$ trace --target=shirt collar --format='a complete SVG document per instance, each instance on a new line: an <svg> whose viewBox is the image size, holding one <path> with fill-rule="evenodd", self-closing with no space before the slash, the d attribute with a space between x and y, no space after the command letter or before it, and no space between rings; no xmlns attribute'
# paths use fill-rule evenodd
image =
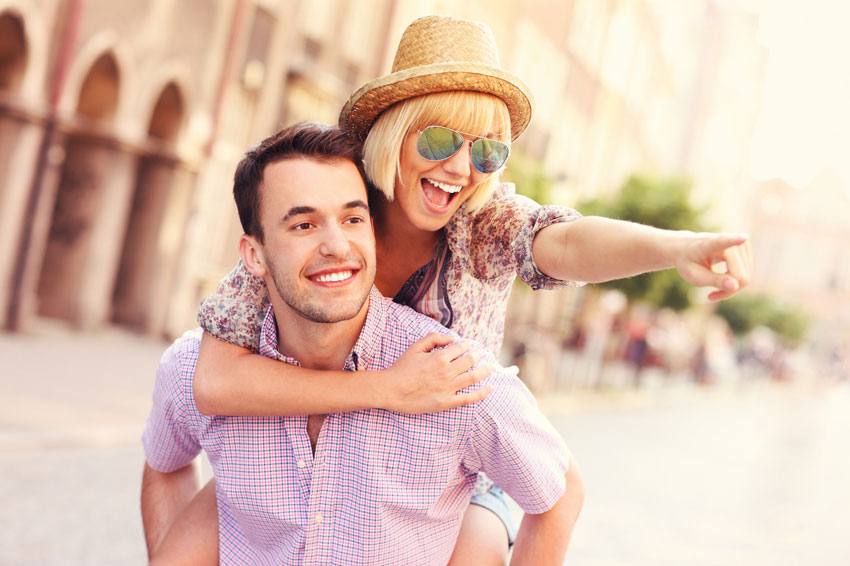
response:
<svg viewBox="0 0 850 566"><path fill-rule="evenodd" d="M345 362L345 369L358 370L372 369L380 350L383 332L386 332L387 300L373 285L370 291L366 318L358 338ZM261 328L259 351L261 355L279 360L293 365L300 366L300 362L294 358L282 355L278 350L279 342L276 321L272 306L268 305Z"/></svg>
<svg viewBox="0 0 850 566"><path fill-rule="evenodd" d="M271 304L268 305L261 328L259 353L264 356L276 359L293 365L300 366L300 363L295 359L281 354L278 349L279 342L275 315Z"/></svg>
<svg viewBox="0 0 850 566"><path fill-rule="evenodd" d="M374 285L370 292L368 309L366 319L346 365L350 362L355 370L378 369L374 364L379 356L384 333L388 331L386 323L387 311L387 304L392 301L384 297Z"/></svg>

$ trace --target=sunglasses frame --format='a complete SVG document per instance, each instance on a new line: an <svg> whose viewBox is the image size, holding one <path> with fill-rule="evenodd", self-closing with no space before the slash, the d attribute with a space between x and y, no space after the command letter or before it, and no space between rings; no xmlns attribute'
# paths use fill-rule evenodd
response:
<svg viewBox="0 0 850 566"><path fill-rule="evenodd" d="M511 150L511 145L500 140L490 138L474 136L442 125L433 124L417 130L419 137L417 140L417 153L424 159L434 162L444 161L451 158L462 148L465 143L469 141L468 137L473 138L470 144L470 161L475 170L479 173L484 174L494 174L505 166L510 156ZM419 142L425 131L433 128L437 128L449 131L460 136L464 142L457 146L451 154L441 159L432 159L422 154L419 148ZM473 146L480 141L495 142L505 147L506 151L505 158L497 168L492 171L481 171L473 158Z"/></svg>

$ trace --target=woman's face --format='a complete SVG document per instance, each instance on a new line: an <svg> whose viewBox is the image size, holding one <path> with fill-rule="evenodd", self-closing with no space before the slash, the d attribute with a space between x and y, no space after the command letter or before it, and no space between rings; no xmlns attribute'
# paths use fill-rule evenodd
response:
<svg viewBox="0 0 850 566"><path fill-rule="evenodd" d="M436 231L444 227L464 202L472 196L477 186L487 180L490 174L481 173L474 168L470 160L470 143L476 138L466 137L467 141L459 151L447 159L440 161L431 161L421 156L417 149L418 129L412 129L405 138L401 152L399 178L394 189L394 200L415 227L427 231Z"/></svg>

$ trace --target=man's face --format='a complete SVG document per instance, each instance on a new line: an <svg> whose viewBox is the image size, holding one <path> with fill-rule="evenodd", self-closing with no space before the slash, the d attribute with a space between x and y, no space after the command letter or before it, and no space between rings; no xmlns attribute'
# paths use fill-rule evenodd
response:
<svg viewBox="0 0 850 566"><path fill-rule="evenodd" d="M260 219L265 241L260 247L265 269L264 278L271 291L270 279L285 306L294 314L314 322L329 323L352 319L364 309L375 275L375 242L367 204L366 189L355 165L347 160L322 162L307 158L293 158L270 164L265 169L260 194Z"/></svg>

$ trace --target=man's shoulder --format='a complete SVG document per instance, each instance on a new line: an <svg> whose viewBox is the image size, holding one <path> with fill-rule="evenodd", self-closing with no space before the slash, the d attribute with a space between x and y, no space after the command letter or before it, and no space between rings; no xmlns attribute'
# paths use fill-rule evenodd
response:
<svg viewBox="0 0 850 566"><path fill-rule="evenodd" d="M192 377L199 353L201 338L203 332L201 328L197 328L192 330L187 331L179 337L165 350L160 359L159 366L161 371L170 369L169 373Z"/></svg>

